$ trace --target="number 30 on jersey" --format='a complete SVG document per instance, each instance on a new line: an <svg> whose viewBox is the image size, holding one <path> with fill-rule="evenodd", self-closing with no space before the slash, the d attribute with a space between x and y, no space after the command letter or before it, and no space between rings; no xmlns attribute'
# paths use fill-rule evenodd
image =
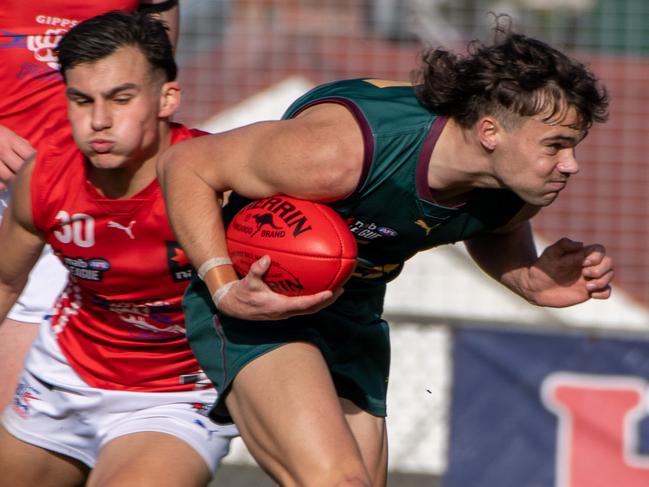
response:
<svg viewBox="0 0 649 487"><path fill-rule="evenodd" d="M94 230L95 224L94 219L89 215L82 213L77 213L70 215L67 211L62 210L57 213L56 218L61 228L53 232L56 238L62 243L67 244L72 242L79 247L88 248L94 246L95 242Z"/></svg>

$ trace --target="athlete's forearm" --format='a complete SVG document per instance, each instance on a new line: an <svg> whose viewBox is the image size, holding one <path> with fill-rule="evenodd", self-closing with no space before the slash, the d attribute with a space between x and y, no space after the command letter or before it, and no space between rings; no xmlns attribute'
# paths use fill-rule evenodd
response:
<svg viewBox="0 0 649 487"><path fill-rule="evenodd" d="M4 322L4 321L8 314L11 309L16 302L21 292L24 287L24 285L18 289L14 288L10 286L6 286L2 283L0 283L0 323Z"/></svg>
<svg viewBox="0 0 649 487"><path fill-rule="evenodd" d="M524 222L507 233L495 233L475 238L465 242L467 249L474 260L487 274L527 300L529 298L526 281L530 266L534 264L538 257L529 222Z"/></svg>
<svg viewBox="0 0 649 487"><path fill-rule="evenodd" d="M6 211L1 225L0 223L0 246L3 250L0 260L0 322L2 322L20 295L27 282L29 273L37 261L43 249L43 245L39 245L33 238L24 239L21 231L13 231L8 227L16 225L9 223L10 209Z"/></svg>
<svg viewBox="0 0 649 487"><path fill-rule="evenodd" d="M170 222L179 243L196 269L210 259L228 256L224 225L221 213L222 195L218 193L210 186L187 164L176 159L173 146L161 156L158 166L158 173ZM212 293L229 281L238 279L232 265L222 265L207 273L204 280Z"/></svg>
<svg viewBox="0 0 649 487"><path fill-rule="evenodd" d="M27 282L29 273L39 258L45 245L45 240L33 223L30 182L34 163L33 155L25 164L19 172L14 182L12 198L9 206L3 214L0 223L0 248L2 252L0 256L0 318L4 319L7 314L17 299Z"/></svg>
<svg viewBox="0 0 649 487"><path fill-rule="evenodd" d="M11 221L10 208L5 213L3 220L0 224L0 247L3 251L0 261L0 322L2 322L20 295L26 284L30 270L35 264L42 250L43 246L29 248L29 244L21 245L20 233L11 228L16 225Z"/></svg>

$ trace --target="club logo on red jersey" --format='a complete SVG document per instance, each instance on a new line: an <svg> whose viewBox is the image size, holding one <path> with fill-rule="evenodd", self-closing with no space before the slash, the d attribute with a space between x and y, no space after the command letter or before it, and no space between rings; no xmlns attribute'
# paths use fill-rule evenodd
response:
<svg viewBox="0 0 649 487"><path fill-rule="evenodd" d="M193 269L189 260L186 254L176 241L165 241L168 267L174 282L187 281L193 276Z"/></svg>

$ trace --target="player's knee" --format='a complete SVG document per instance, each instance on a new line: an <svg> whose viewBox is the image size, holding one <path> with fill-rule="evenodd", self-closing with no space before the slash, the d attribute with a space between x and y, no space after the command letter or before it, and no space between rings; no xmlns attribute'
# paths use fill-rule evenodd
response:
<svg viewBox="0 0 649 487"><path fill-rule="evenodd" d="M354 462L355 463L346 462L328 466L324 463L317 468L302 469L302 471L289 476L290 480L286 482L280 481L281 485L309 486L318 487L322 486L349 487L371 487L371 482L365 468L362 463Z"/></svg>
<svg viewBox="0 0 649 487"><path fill-rule="evenodd" d="M314 474L303 480L290 478L286 480L276 479L280 485L289 486L332 487L371 487L371 482L365 476L357 475L345 475L321 476Z"/></svg>

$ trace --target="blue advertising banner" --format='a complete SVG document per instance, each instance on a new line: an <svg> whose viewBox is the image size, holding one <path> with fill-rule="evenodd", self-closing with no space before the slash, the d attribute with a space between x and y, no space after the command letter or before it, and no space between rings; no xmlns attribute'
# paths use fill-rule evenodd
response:
<svg viewBox="0 0 649 487"><path fill-rule="evenodd" d="M596 337L585 333L548 333L459 327L454 335L452 400L450 430L449 465L443 483L445 487L649 487L649 339Z"/></svg>

